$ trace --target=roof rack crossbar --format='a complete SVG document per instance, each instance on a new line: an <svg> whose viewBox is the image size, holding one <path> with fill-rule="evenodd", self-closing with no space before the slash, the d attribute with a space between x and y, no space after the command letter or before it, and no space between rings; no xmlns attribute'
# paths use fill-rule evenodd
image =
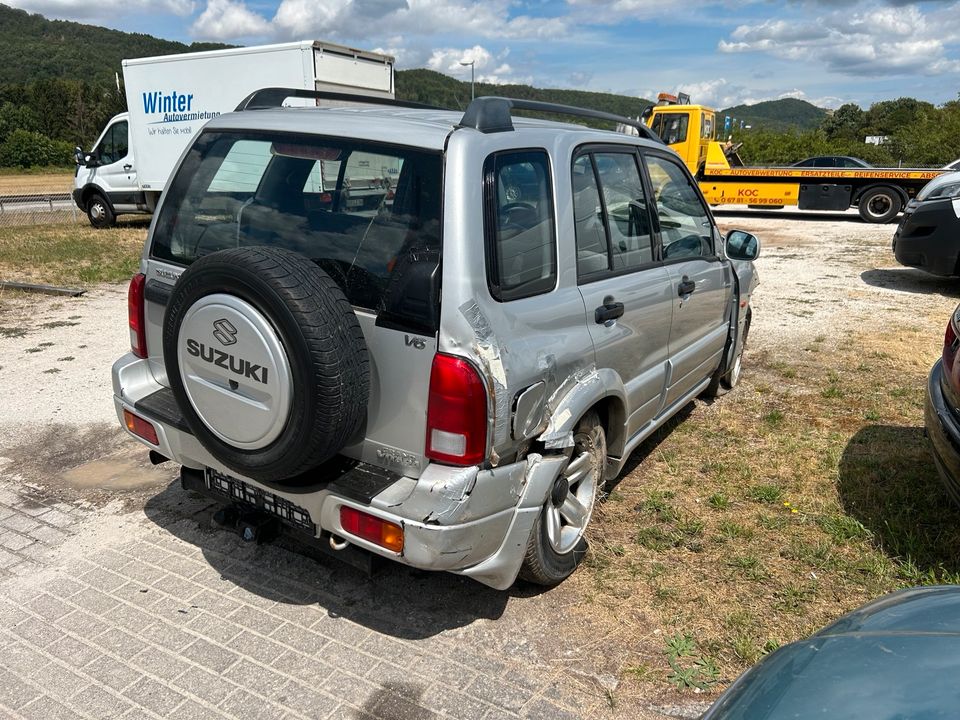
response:
<svg viewBox="0 0 960 720"><path fill-rule="evenodd" d="M256 90L239 103L235 111L240 112L250 110L268 109L281 107L288 98L299 98L319 100L328 100L341 102L409 108L438 110L443 108L419 103L377 96L319 90L314 90L291 88L272 87Z"/></svg>
<svg viewBox="0 0 960 720"><path fill-rule="evenodd" d="M510 110L514 109L568 115L616 122L634 128L642 138L662 142L661 138L640 120L601 111L554 103L521 99L490 96L477 98L470 103L461 119L460 126L473 128L485 133L510 131L514 129Z"/></svg>

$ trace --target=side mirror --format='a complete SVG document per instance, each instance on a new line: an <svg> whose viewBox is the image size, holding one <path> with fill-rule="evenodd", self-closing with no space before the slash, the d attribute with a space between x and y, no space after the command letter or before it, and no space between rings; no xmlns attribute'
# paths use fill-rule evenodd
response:
<svg viewBox="0 0 960 720"><path fill-rule="evenodd" d="M727 235L725 241L726 255L733 260L752 261L756 259L760 253L760 240L754 235L745 231L739 230L732 230Z"/></svg>
<svg viewBox="0 0 960 720"><path fill-rule="evenodd" d="M84 165L84 156L81 147L76 146L74 150L74 155L75 161L77 165Z"/></svg>

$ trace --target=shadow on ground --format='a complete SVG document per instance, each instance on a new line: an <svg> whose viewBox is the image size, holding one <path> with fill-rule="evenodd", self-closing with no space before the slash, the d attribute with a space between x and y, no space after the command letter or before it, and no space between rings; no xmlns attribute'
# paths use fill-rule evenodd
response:
<svg viewBox="0 0 960 720"><path fill-rule="evenodd" d="M871 269L861 273L861 278L866 284L876 287L917 294L935 294L950 297L960 298L960 280L935 276L914 268Z"/></svg>
<svg viewBox="0 0 960 720"><path fill-rule="evenodd" d="M939 578L945 573L960 573L960 510L950 500L940 480L921 427L871 425L861 429L851 438L840 459L838 487L841 502L847 514L859 520L873 535L875 543L889 556L912 562L921 575Z"/></svg>
<svg viewBox="0 0 960 720"><path fill-rule="evenodd" d="M183 541L199 548L207 561L225 579L256 595L282 603L306 605L319 604L331 615L344 617L384 634L407 639L429 637L448 629L466 626L479 619L500 618L510 597L534 597L543 589L523 584L504 592L494 590L469 579L445 573L420 571L389 561L380 562L371 575L287 537L262 545L244 542L238 535L213 524L213 514L222 504L184 491L177 480L147 501L144 507L145 515L157 525Z"/></svg>

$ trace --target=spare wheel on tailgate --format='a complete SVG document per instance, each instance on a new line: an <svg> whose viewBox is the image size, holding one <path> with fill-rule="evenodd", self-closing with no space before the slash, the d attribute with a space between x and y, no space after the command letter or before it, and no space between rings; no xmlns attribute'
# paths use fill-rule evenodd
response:
<svg viewBox="0 0 960 720"><path fill-rule="evenodd" d="M369 363L362 330L350 304L337 283L310 259L285 249L259 246L218 251L194 261L180 276L168 304L163 326L163 355L171 388L192 432L212 455L238 474L260 481L277 482L298 475L333 457L363 429L369 393Z"/></svg>

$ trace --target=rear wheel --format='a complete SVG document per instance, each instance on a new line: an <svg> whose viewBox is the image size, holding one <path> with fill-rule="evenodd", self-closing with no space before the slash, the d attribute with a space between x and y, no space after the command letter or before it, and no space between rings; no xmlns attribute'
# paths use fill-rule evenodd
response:
<svg viewBox="0 0 960 720"><path fill-rule="evenodd" d="M861 219L866 222L880 224L889 222L894 219L901 209L902 201L897 191L889 187L877 187L867 190L861 197L859 203L859 212Z"/></svg>
<svg viewBox="0 0 960 720"><path fill-rule="evenodd" d="M541 585L549 586L556 585L573 573L585 554L588 544L584 536L591 517L602 482L606 460L606 445L604 431L596 412L590 412L579 421L574 434L574 444L567 464L555 482L533 528L520 574L522 579Z"/></svg>

